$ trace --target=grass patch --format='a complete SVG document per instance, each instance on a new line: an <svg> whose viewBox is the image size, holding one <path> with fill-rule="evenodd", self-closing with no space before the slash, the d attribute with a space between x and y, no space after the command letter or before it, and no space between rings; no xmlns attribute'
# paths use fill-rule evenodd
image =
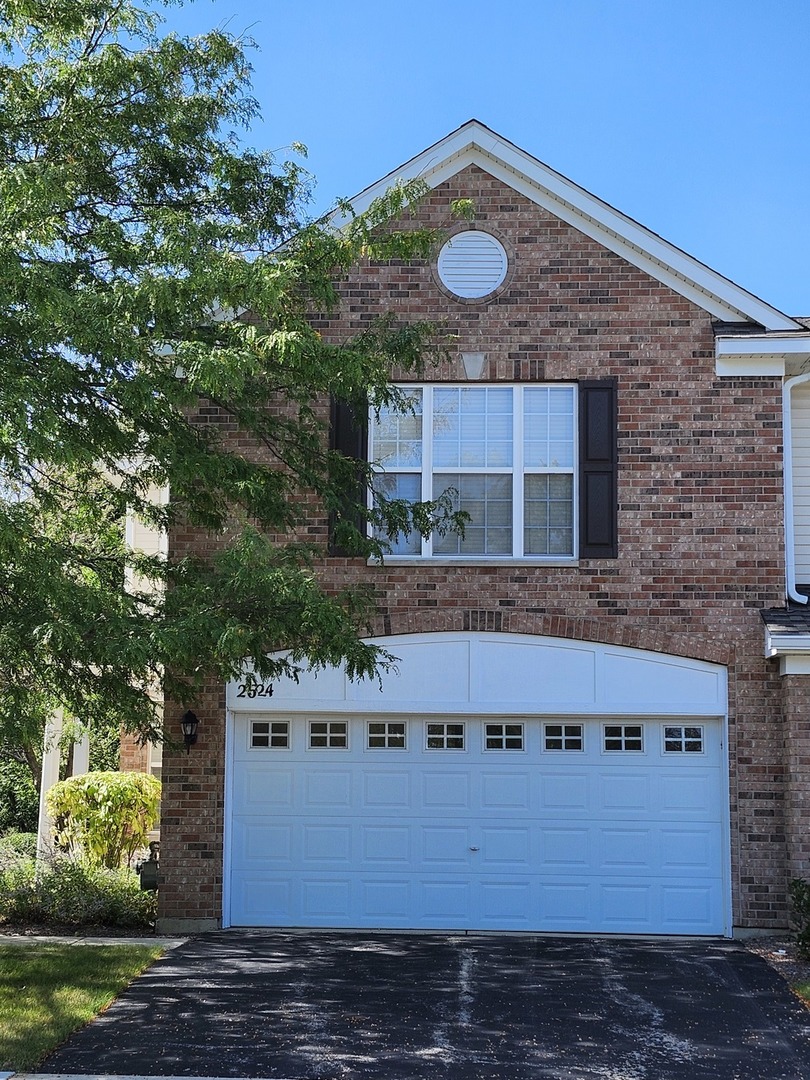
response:
<svg viewBox="0 0 810 1080"><path fill-rule="evenodd" d="M792 985L792 988L797 995L806 1003L810 1006L810 981L801 981Z"/></svg>
<svg viewBox="0 0 810 1080"><path fill-rule="evenodd" d="M82 1026L110 1004L131 981L163 952L162 946L117 944L95 945L36 944L0 945L0 1069L30 1070L49 1052L62 1043L70 1033Z"/></svg>

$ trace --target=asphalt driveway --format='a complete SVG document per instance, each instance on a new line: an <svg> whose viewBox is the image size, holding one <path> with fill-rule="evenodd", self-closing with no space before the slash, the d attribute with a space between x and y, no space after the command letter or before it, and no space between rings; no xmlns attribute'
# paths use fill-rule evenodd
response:
<svg viewBox="0 0 810 1080"><path fill-rule="evenodd" d="M173 951L151 968L107 1011L48 1057L39 1071L61 1073L285 1078L290 1080L576 1080L806 1080L810 1075L810 1015L766 963L733 943L567 939L536 937L226 931L202 936Z"/></svg>

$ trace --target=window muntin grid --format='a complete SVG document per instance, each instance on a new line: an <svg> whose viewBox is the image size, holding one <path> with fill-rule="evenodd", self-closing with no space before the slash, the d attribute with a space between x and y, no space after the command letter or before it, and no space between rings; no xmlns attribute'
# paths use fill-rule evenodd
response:
<svg viewBox="0 0 810 1080"><path fill-rule="evenodd" d="M485 751L498 750L520 751L524 750L524 724L518 722L488 723L484 724L484 747Z"/></svg>
<svg viewBox="0 0 810 1080"><path fill-rule="evenodd" d="M643 725L633 724L606 724L603 729L604 737L603 747L605 752L623 751L628 752L643 752Z"/></svg>
<svg viewBox="0 0 810 1080"><path fill-rule="evenodd" d="M702 753L704 749L704 728L700 725L664 725L664 753Z"/></svg>
<svg viewBox="0 0 810 1080"><path fill-rule="evenodd" d="M572 751L579 752L584 749L584 736L582 724L544 724L544 751Z"/></svg>
<svg viewBox="0 0 810 1080"><path fill-rule="evenodd" d="M406 722L394 721L368 721L367 726L367 749L406 749Z"/></svg>
<svg viewBox="0 0 810 1080"><path fill-rule="evenodd" d="M461 722L429 722L425 724L426 738L425 745L427 750L465 750L465 724Z"/></svg>
<svg viewBox="0 0 810 1080"><path fill-rule="evenodd" d="M378 471L373 492L384 497L429 501L448 491L454 508L471 514L464 535L400 536L391 544L390 555L445 558L535 558L570 559L576 555L576 387L571 384L462 386L429 384L408 389L410 406L400 412L387 408L370 417L370 455Z"/></svg>
<svg viewBox="0 0 810 1080"><path fill-rule="evenodd" d="M309 749L348 749L348 725L346 721L309 721Z"/></svg>
<svg viewBox="0 0 810 1080"><path fill-rule="evenodd" d="M252 721L250 729L250 748L255 749L288 749L290 745L290 726L289 721Z"/></svg>

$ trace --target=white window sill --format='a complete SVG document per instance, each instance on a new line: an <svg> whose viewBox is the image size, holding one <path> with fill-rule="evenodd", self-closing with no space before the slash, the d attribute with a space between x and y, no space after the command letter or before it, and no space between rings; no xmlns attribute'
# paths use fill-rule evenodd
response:
<svg viewBox="0 0 810 1080"><path fill-rule="evenodd" d="M523 558L507 557L500 558L490 557L453 557L389 556L382 561L377 559L368 559L368 565L372 566L395 567L414 566L440 568L442 567L483 566L494 568L501 567L540 567L577 568L580 564L578 559Z"/></svg>

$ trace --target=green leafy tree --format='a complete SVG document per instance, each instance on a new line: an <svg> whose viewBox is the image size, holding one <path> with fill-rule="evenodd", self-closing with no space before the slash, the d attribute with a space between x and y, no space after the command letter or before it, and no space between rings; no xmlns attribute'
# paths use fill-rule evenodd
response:
<svg viewBox="0 0 810 1080"><path fill-rule="evenodd" d="M56 843L76 858L82 859L93 865L113 869L130 864L134 854L147 846L149 833L157 820L160 798L160 781L148 774L132 772L105 772L97 771L62 780L47 791L46 799L49 812L57 822Z"/></svg>
<svg viewBox="0 0 810 1080"><path fill-rule="evenodd" d="M398 232L387 226L423 194L418 183L395 188L361 217L343 205L344 227L306 219L309 178L299 165L245 147L238 136L257 116L245 43L219 30L191 40L161 33L158 13L127 0L0 0L0 673L0 731L36 730L53 704L84 723L103 725L113 715L146 738L159 728L150 690L162 680L173 699L188 700L207 671L228 679L252 656L263 679L304 664L345 663L352 676L371 675L382 656L357 639L366 626L370 598L358 591L325 595L314 572L319 553L297 536L314 496L332 517L341 545L360 557L385 554L385 536L404 528L460 527L446 499L414 506L382 499L368 512L363 497L368 466L327 450L324 403L330 394L358 409L396 397L387 380L392 365L416 371L438 342L436 326L401 325L387 313L343 345L327 344L312 327L311 315L334 311L339 279L360 259L421 258L434 249L436 236L410 222ZM122 552L109 529L129 508L159 529L182 523L216 532L222 542L219 556L175 561ZM256 455L236 455L193 416L200 400L216 405L256 447ZM169 505L155 507L148 493L169 486ZM289 660L269 661L268 652L289 648ZM363 521L370 518L376 531L369 539ZM127 574L141 587L125 589Z"/></svg>

